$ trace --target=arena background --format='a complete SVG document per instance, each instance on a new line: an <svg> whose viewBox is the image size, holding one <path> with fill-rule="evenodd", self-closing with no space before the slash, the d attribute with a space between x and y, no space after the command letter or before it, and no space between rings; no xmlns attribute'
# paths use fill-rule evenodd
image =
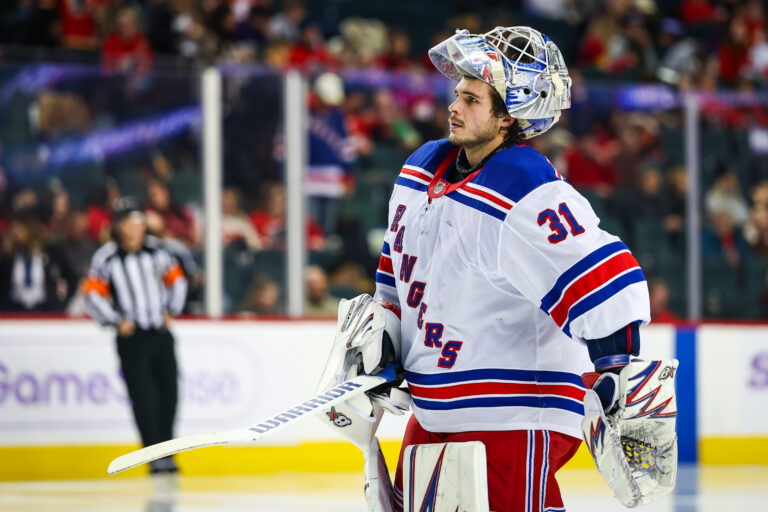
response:
<svg viewBox="0 0 768 512"><path fill-rule="evenodd" d="M460 27L479 33L498 25L530 25L549 35L563 51L573 82L573 105L549 133L529 141L591 202L605 229L622 237L640 261L650 284L653 324L643 330L643 358L678 357L680 460L695 469L701 489L711 467L768 494L768 187L768 48L765 6L759 1L560 0L387 2L240 0L15 0L0 5L0 461L0 481L102 478L110 459L138 446L113 345L113 335L85 317L79 287L94 250L109 237L112 202L121 195L136 196L147 213L151 230L166 240L180 259L191 284L184 317L176 321L182 398L177 433L184 434L245 426L312 394L332 339L337 300L372 291L391 187L406 156L425 141L445 136L452 85L431 68L425 51ZM199 450L179 456L184 476L361 471L363 459L353 446L309 423L252 448ZM43 258L42 295L18 293L8 275L20 254ZM388 418L381 429L390 468L394 467L403 420ZM575 471L593 466L584 450L569 465ZM120 476L136 478L147 471L139 468Z"/></svg>

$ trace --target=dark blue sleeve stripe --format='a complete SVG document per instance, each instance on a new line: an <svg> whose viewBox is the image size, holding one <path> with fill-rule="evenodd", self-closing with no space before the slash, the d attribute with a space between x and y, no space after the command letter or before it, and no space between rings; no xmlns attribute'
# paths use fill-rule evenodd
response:
<svg viewBox="0 0 768 512"><path fill-rule="evenodd" d="M583 388L584 386L580 376L572 373L556 371L542 371L510 369L475 369L441 374L423 374L406 370L406 380L410 383L417 385L438 385L462 383L467 381L482 380L499 380L550 383L565 383L574 384Z"/></svg>
<svg viewBox="0 0 768 512"><path fill-rule="evenodd" d="M391 256L389 243L385 241L383 244L382 251L383 254L389 256Z"/></svg>
<svg viewBox="0 0 768 512"><path fill-rule="evenodd" d="M491 216L503 221L506 217L508 212L503 212L481 201L467 197L456 191L447 194L447 196L454 200L479 211L491 215Z"/></svg>
<svg viewBox="0 0 768 512"><path fill-rule="evenodd" d="M615 279L605 286L597 291L586 297L571 307L568 316L568 320L562 330L570 336L570 325L572 321L606 301L627 287L636 283L645 281L645 277L643 272L639 267Z"/></svg>
<svg viewBox="0 0 768 512"><path fill-rule="evenodd" d="M419 191L427 191L427 185L411 180L401 176L396 180L395 184L407 187Z"/></svg>
<svg viewBox="0 0 768 512"><path fill-rule="evenodd" d="M376 282L379 283L393 287L395 287L396 283L394 277L378 272L376 274Z"/></svg>
<svg viewBox="0 0 768 512"><path fill-rule="evenodd" d="M524 407L551 408L562 409L582 415L584 414L584 409L583 404L577 401L559 397L541 396L543 397L484 397L458 400L447 402L438 402L413 398L414 404L422 409L431 410L448 410L470 408L503 407Z"/></svg>
<svg viewBox="0 0 768 512"><path fill-rule="evenodd" d="M593 266L612 254L629 249L622 241L617 241L606 245L594 251L588 255L560 275L553 287L544 297L541 302L541 309L547 313L558 300L567 286L580 275Z"/></svg>

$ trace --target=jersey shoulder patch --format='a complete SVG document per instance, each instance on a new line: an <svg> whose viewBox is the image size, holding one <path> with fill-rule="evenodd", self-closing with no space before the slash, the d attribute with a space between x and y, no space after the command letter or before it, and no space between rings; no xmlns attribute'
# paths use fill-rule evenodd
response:
<svg viewBox="0 0 768 512"><path fill-rule="evenodd" d="M547 158L531 147L522 145L518 145L501 151L491 158L474 181L477 184L492 190L516 203L538 187L547 183L565 180L556 170Z"/></svg>

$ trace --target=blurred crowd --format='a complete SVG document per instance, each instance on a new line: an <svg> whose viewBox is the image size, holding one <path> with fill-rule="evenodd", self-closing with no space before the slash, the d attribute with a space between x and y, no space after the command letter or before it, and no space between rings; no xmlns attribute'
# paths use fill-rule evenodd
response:
<svg viewBox="0 0 768 512"><path fill-rule="evenodd" d="M539 27L558 43L572 67L585 77L629 81L661 81L685 88L710 89L721 86L742 88L763 87L768 83L768 46L764 2L757 0L527 0L470 2L428 0L415 7L404 1L372 9L341 1L263 0L7 0L0 7L0 44L67 49L71 55L99 55L104 69L143 73L152 67L154 58L177 58L190 62L219 62L264 63L274 68L294 67L309 71L378 68L401 70L430 69L426 51L431 44L446 38L457 26L478 33L495 26L528 23ZM411 19L401 17L403 11L411 11ZM411 43L417 37L418 49Z"/></svg>
<svg viewBox="0 0 768 512"><path fill-rule="evenodd" d="M445 136L450 87L434 74L425 51L460 27L479 33L498 25L528 24L541 29L561 47L574 80L573 106L550 133L530 141L591 201L606 229L626 239L648 274L655 319L674 321L685 316L686 190L683 106L664 103L665 91L698 91L701 95L701 166L705 316L751 318L768 316L765 260L768 255L768 56L766 8L760 0L612 0L523 0L475 4L429 1L376 8L353 2L305 2L295 0L17 0L0 5L0 200L0 311L83 311L76 290L95 248L109 238L112 202L121 195L131 194L143 202L151 232L166 239L181 261L191 283L187 313L202 313L204 278L201 268L203 232L199 145L194 124L181 135L69 166L67 172L25 172L31 156L18 149L43 142L52 147L102 128L119 128L140 116L168 114L199 99L194 70L213 62L232 72L225 74L223 232L227 313L284 314L284 193L279 71L299 68L310 80L307 238L311 264L306 270L307 312L333 317L338 299L370 291L392 183L406 155L425 141ZM88 71L38 87L43 72L29 73L31 85L6 92L26 63L48 61L97 63L95 75ZM646 84L651 89L628 89L626 84Z"/></svg>

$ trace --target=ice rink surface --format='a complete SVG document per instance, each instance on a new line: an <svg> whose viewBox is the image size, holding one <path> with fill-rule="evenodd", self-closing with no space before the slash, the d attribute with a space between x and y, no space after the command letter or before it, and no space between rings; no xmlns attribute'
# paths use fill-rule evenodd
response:
<svg viewBox="0 0 768 512"><path fill-rule="evenodd" d="M176 480L153 480L148 477L103 479L86 481L16 482L0 483L0 511L37 512L122 511L139 512L203 512L207 511L248 512L258 511L293 512L365 512L362 490L362 474L287 474L258 476L181 477ZM638 509L644 512L717 512L768 511L768 466L712 466L703 468L681 467L676 493L665 499ZM594 469L565 470L559 475L567 512L594 512L626 510L611 496L607 487Z"/></svg>

